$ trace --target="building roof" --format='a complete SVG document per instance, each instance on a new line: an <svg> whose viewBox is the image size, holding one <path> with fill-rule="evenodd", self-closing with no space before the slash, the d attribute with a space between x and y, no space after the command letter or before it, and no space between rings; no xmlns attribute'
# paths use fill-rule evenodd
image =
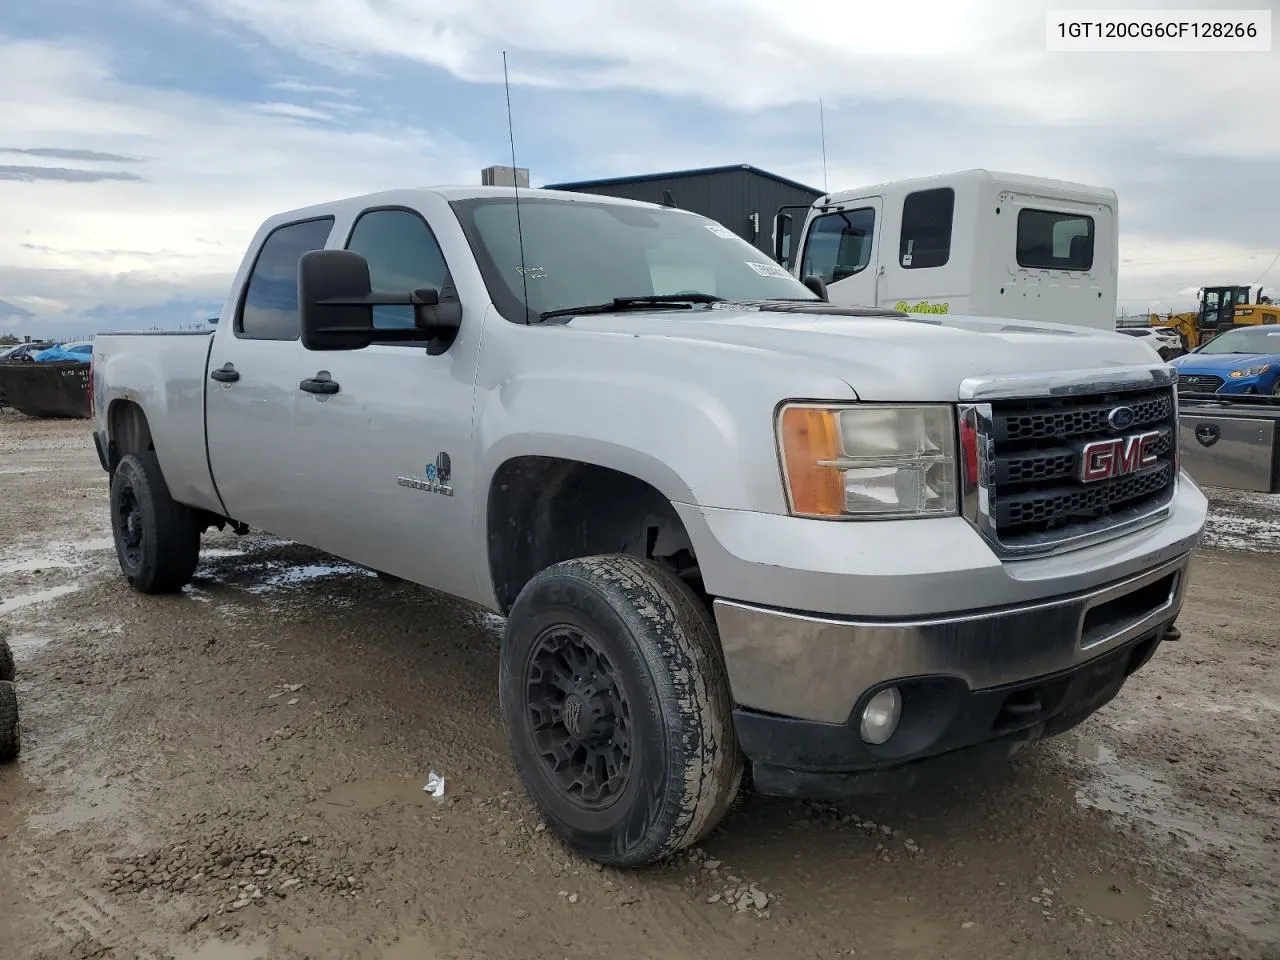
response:
<svg viewBox="0 0 1280 960"><path fill-rule="evenodd" d="M681 170L650 174L568 182L544 185L543 189L564 190L572 190L587 187L608 186L649 182L667 179L674 179L695 176L745 171L812 194L816 197L822 195L822 191L798 182L747 164L731 164L719 166Z"/></svg>

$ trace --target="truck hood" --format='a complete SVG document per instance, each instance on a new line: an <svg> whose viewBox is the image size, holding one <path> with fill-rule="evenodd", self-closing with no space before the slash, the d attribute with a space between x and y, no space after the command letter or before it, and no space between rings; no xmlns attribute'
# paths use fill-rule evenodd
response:
<svg viewBox="0 0 1280 960"><path fill-rule="evenodd" d="M1149 345L1118 333L1046 323L968 316L895 316L808 312L800 305L786 310L723 308L588 315L573 318L568 325L574 332L605 336L658 338L670 341L675 349L721 348L738 354L732 360L741 370L746 350L764 362L790 356L844 380L862 400L956 401L961 381L970 377L1027 374L1138 365L1162 366Z"/></svg>

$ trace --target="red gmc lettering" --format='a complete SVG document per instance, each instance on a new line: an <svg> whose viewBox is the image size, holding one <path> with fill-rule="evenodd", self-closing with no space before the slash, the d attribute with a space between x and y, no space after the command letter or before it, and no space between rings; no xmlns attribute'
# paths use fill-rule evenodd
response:
<svg viewBox="0 0 1280 960"><path fill-rule="evenodd" d="M1097 441L1085 445L1081 453L1080 480L1087 483L1124 476L1157 464L1157 455L1151 452L1151 448L1161 435L1160 431L1151 431L1122 438Z"/></svg>

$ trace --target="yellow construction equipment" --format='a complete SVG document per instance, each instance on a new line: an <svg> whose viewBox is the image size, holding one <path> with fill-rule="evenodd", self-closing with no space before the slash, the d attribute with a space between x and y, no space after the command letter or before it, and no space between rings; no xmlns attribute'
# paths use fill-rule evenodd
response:
<svg viewBox="0 0 1280 960"><path fill-rule="evenodd" d="M1176 329L1180 335L1187 350L1192 350L1221 333L1238 326L1280 323L1280 306L1275 305L1271 297L1264 295L1261 284L1202 287L1199 291L1199 308L1193 312L1161 314L1153 313L1149 316L1149 325Z"/></svg>

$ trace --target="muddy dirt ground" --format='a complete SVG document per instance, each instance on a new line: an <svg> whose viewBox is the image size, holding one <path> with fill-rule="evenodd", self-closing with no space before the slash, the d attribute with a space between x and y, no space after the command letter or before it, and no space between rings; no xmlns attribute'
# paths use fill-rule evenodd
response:
<svg viewBox="0 0 1280 960"><path fill-rule="evenodd" d="M0 959L177 958L184 960L471 960L475 958L838 958L1160 958L1280 958L1280 508L1264 497L1215 495L1212 531L1196 560L1179 642L1165 646L1114 701L1083 726L949 791L839 807L745 796L718 832L690 857L636 874L599 870L567 853L537 824L514 776L500 728L494 680L501 622L471 608L268 537L210 534L196 583L176 598L140 597L122 583L110 543L105 484L85 424L38 421L0 413L0 620L14 632L25 739L21 762L0 769ZM432 771L444 777L444 797L423 792Z"/></svg>

